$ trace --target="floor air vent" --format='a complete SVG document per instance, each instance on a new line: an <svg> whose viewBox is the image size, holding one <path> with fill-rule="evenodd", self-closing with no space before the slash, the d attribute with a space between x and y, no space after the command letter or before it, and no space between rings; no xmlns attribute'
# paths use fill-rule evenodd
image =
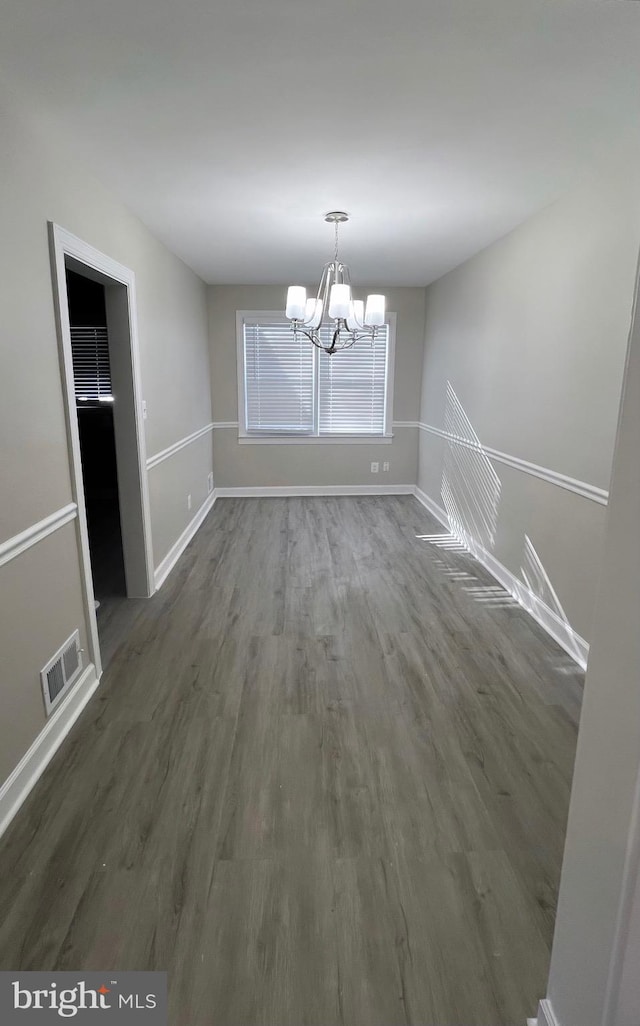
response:
<svg viewBox="0 0 640 1026"><path fill-rule="evenodd" d="M82 669L82 652L80 645L79 632L76 630L43 669L41 673L41 679L46 712L48 716L55 706L62 698L78 677Z"/></svg>

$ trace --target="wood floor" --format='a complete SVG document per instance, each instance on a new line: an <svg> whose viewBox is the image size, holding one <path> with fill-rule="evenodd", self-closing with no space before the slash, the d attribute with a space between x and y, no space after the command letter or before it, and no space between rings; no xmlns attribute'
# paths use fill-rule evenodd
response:
<svg viewBox="0 0 640 1026"><path fill-rule="evenodd" d="M0 844L0 969L167 969L172 1026L523 1026L545 990L576 737L582 673L469 555L449 546L438 526L412 496L220 500L160 593L137 611L129 637L115 652L96 695Z"/></svg>

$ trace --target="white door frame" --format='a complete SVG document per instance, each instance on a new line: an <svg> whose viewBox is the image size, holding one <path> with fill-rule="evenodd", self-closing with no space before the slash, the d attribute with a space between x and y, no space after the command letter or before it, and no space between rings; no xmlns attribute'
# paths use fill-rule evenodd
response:
<svg viewBox="0 0 640 1026"><path fill-rule="evenodd" d="M134 272L54 223L49 221L49 234L53 274L53 281L70 459L70 466L74 499L78 509L77 526L85 610L89 633L90 656L99 678L101 671L101 664L91 565L74 384L71 338L66 278L66 262L68 257L96 273L97 278L108 278L114 283L126 286L127 294L131 369L134 403L135 447L137 455L137 480L142 520L140 526L144 544L143 560L146 580L144 589L149 597L155 592L149 495L146 462L146 448L143 422L136 297Z"/></svg>

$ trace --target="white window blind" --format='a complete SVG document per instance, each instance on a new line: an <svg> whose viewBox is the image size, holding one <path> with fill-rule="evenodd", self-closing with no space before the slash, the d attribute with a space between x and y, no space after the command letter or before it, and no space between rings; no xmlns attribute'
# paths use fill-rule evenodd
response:
<svg viewBox="0 0 640 1026"><path fill-rule="evenodd" d="M385 429L386 390L388 350L388 329L385 325L377 332L375 342L360 341L347 351L330 357L319 353L319 434L383 434Z"/></svg>
<svg viewBox="0 0 640 1026"><path fill-rule="evenodd" d="M112 401L112 388L107 331L107 327L71 327L71 337L75 395L77 402L85 403Z"/></svg>
<svg viewBox="0 0 640 1026"><path fill-rule="evenodd" d="M277 433L312 433L314 426L314 397L315 367L311 344L304 338L295 339L289 323L250 323L244 322L244 352L246 423L247 430Z"/></svg>
<svg viewBox="0 0 640 1026"><path fill-rule="evenodd" d="M322 435L383 435L386 429L387 387L389 368L389 329L386 324L377 333L375 343L362 340L349 350L330 356L320 351L302 335L295 340L289 321L253 320L245 316L243 322L245 425L247 433ZM323 342L329 342L330 328L323 328Z"/></svg>

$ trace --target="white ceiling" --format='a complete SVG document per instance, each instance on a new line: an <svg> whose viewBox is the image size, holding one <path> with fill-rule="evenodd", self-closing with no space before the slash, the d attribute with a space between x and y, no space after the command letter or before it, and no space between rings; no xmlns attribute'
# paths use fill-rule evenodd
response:
<svg viewBox="0 0 640 1026"><path fill-rule="evenodd" d="M0 37L0 61L7 83L66 137L80 144L88 162L160 238L207 281L220 283L314 281L332 249L332 229L321 220L327 209L346 209L353 219L343 230L341 253L351 263L354 281L391 285L428 283L525 219L563 191L626 132L636 129L640 91L640 3L609 0L270 0L13 0L4 4Z"/></svg>

